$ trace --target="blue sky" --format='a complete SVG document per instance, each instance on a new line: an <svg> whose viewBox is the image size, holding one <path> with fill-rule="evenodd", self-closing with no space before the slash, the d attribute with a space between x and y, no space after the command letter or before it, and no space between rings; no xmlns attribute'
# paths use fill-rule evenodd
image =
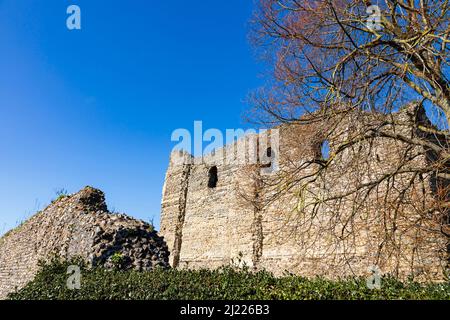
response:
<svg viewBox="0 0 450 320"><path fill-rule="evenodd" d="M178 128L192 129L194 120L202 120L204 128L243 128L242 113L247 107L243 101L248 93L262 84L261 68L247 39L248 24L253 8L252 0L155 1L151 0L115 1L91 0L0 0L0 233L4 232L46 206L55 196L55 191L62 188L72 193L89 184L105 191L109 208L146 220L153 219L158 228L162 186L170 152L175 143L170 141L172 131ZM79 5L82 15L82 30L69 31L66 27L66 8L72 4Z"/></svg>

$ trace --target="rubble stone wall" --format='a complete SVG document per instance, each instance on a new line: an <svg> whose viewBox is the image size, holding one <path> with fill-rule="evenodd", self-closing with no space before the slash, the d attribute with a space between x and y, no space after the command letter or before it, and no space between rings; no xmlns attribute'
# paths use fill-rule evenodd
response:
<svg viewBox="0 0 450 320"><path fill-rule="evenodd" d="M441 280L448 258L448 239L441 234L432 217L426 218L418 211L419 201L433 201L429 177L407 173L384 179L382 174L393 171L405 154L414 156L414 150L409 150L406 145L394 139L377 138L356 144L341 154L316 180L306 184L302 182L287 188L277 174L267 176L258 181L258 166L243 165L236 160L230 162L226 155L239 153L236 142L200 159L186 154L172 153L163 192L160 233L168 240L169 249L172 254L177 243L175 268L212 268L232 264L244 264L256 270L265 269L279 275L287 271L306 276L320 275L333 278L369 274L372 267L379 268L381 273L387 273L403 278L413 275L418 279ZM306 175L318 168L314 164L302 170L289 170L289 165L296 169L315 156L322 132L329 124L279 126L280 143L279 148L280 173ZM365 121L385 123L392 120L389 115L354 114L354 118L342 119L334 139L330 144L330 153L347 139L349 134L365 126ZM379 180L384 180L364 199L355 194L323 204L319 201L335 194L346 194L356 186ZM392 116L403 125L395 127L408 137L413 133L411 123L416 109L406 109ZM218 182L215 188L208 188L208 173L212 166L217 166ZM283 188L288 190L271 202L258 204ZM422 154L412 161L410 165L426 166L427 160ZM183 175L183 164L189 163L189 175ZM269 146L259 141L261 136L255 135L260 149ZM402 202L402 210L395 212L395 205ZM313 211L315 202L321 204L319 211ZM406 193L401 191L412 184ZM385 197L387 188L392 191Z"/></svg>
<svg viewBox="0 0 450 320"><path fill-rule="evenodd" d="M164 240L148 223L134 219L123 214L113 214L107 211L104 195L101 191L87 187L74 195L64 196L54 202L44 210L38 213L21 225L0 238L0 299L4 299L8 293L20 288L33 279L38 269L38 262L50 259L54 256L62 258L80 257L85 259L88 264L109 267L117 267L122 269L151 270L157 266L165 268L169 267L169 252Z"/></svg>

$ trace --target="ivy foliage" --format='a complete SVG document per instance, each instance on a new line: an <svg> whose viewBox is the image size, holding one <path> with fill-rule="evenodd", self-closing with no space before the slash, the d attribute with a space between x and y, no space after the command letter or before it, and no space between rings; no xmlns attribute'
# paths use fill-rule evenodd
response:
<svg viewBox="0 0 450 320"><path fill-rule="evenodd" d="M285 299L289 300L330 299L338 300L395 299L429 299L450 300L450 283L421 284L411 281L403 283L393 278L385 277L381 279L381 289L369 289L364 278L350 278L334 281L321 278L310 279L291 275L276 278L270 273L263 271L255 273L248 270L243 270L227 267L215 270L170 270L157 269L151 272L145 272L110 270L99 268L87 268L85 264L78 259L66 262L55 259L51 263L41 266L41 270L31 282L22 289L9 295L9 299L18 300L73 300L201 300L205 299L216 300L276 300ZM70 265L78 265L81 269L81 290L69 290L67 284L68 276L67 271Z"/></svg>

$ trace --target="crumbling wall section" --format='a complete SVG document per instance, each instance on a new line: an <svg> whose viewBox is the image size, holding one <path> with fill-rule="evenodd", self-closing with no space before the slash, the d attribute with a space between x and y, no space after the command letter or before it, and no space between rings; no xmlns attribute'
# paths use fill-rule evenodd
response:
<svg viewBox="0 0 450 320"><path fill-rule="evenodd" d="M54 255L66 259L73 257L82 257L89 265L96 266L115 267L126 270L131 269L147 271L157 267L168 268L169 264L168 258L169 252L164 240L148 223L134 219L123 214L111 214L107 209L103 192L87 187L76 194L63 197L55 201L44 210L38 213L18 227L3 236L0 240L0 299L5 298L7 294L22 287L28 282L33 279L39 267L37 262L50 260Z"/></svg>

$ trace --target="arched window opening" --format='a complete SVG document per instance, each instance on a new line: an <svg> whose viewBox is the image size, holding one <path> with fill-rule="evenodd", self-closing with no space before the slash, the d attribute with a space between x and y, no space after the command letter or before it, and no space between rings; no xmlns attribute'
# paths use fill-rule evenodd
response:
<svg viewBox="0 0 450 320"><path fill-rule="evenodd" d="M330 145L328 140L324 140L321 145L321 156L322 160L326 160L325 161L329 160L330 156Z"/></svg>
<svg viewBox="0 0 450 320"><path fill-rule="evenodd" d="M271 147L268 147L266 150L266 156L262 165L263 168L271 168L272 166L272 161L274 157L274 152Z"/></svg>
<svg viewBox="0 0 450 320"><path fill-rule="evenodd" d="M216 188L218 180L218 171L216 166L214 166L209 169L208 178L208 187L211 188Z"/></svg>

